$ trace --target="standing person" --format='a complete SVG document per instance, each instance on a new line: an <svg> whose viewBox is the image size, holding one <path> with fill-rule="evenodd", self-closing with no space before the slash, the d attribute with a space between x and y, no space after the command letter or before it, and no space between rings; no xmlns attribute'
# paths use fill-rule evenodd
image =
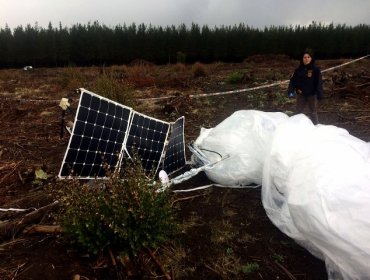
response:
<svg viewBox="0 0 370 280"><path fill-rule="evenodd" d="M295 70L293 75L290 80L290 83L288 89L288 93L289 97L296 95L296 113L303 113L307 104L310 112L310 117L312 121L315 125L318 124L317 104L317 100L322 99L323 95L322 77L320 69L315 65L313 54L312 50L306 49L303 54L299 67Z"/></svg>

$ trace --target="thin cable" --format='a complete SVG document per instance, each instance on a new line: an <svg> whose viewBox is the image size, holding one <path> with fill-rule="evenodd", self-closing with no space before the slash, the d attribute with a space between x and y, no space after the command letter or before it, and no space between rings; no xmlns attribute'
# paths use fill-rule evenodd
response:
<svg viewBox="0 0 370 280"><path fill-rule="evenodd" d="M211 184L207 185L195 188L190 189L176 190L171 191L174 193L182 193L195 191L202 190L215 186L214 187L228 188L232 188L237 189L235 188L242 189L254 189L259 187L262 185L250 185L242 186L238 185L232 186L227 186L219 184Z"/></svg>
<svg viewBox="0 0 370 280"><path fill-rule="evenodd" d="M200 150L209 152L217 154L221 159L222 157L222 155L216 151L211 150L203 148L199 148Z"/></svg>

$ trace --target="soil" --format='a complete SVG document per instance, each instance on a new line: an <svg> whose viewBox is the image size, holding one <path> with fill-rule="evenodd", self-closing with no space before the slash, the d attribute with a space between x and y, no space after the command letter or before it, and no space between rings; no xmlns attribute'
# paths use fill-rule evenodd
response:
<svg viewBox="0 0 370 280"><path fill-rule="evenodd" d="M144 253L138 256L140 266L132 269L119 263L115 264L107 254L93 256L72 247L62 233L30 233L28 225L20 226L26 214L49 204L55 200L44 189L54 184L68 143L69 135L65 130L61 138L61 110L58 105L62 97L69 98L72 110L76 109L79 97L73 90L79 86L93 91L94 81L102 75L108 75L129 88L134 99L175 96L164 100L137 101L134 105L135 110L156 118L171 121L182 115L186 116L185 131L187 143L197 138L201 127L213 127L237 110L253 109L271 111L294 112L294 100L286 98L286 84L238 93L208 97L194 98L197 94L219 92L252 87L288 79L298 62L283 56L257 56L237 64L216 63L202 66L203 75L195 75L193 65L178 65L156 66L149 64L107 67L35 69L28 71L17 69L0 70L0 208L14 208L29 209L24 212L0 212L0 279L165 279L164 274L149 255ZM260 188L248 189L210 188L189 193L173 194L178 221L184 225L184 230L170 241L154 251L156 259L172 279L327 279L325 264L278 230L267 217L261 202ZM318 103L320 123L345 128L353 135L365 141L370 142L370 111L369 107L370 85L370 59L366 59L323 73L325 98ZM184 189L202 186L212 182L202 173L174 188ZM349 60L323 60L316 62L323 70L350 61ZM43 225L56 225L51 211L32 222ZM49 176L45 179L35 180L35 171L41 169ZM1 227L7 221L15 221L17 225L5 230ZM66 121L73 121L73 113L67 112ZM236 82L230 78L241 74Z"/></svg>

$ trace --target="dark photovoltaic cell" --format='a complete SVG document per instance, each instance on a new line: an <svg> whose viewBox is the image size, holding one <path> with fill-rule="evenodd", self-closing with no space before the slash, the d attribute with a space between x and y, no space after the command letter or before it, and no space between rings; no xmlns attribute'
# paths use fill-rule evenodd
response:
<svg viewBox="0 0 370 280"><path fill-rule="evenodd" d="M136 152L140 159L143 167L146 172L152 172L156 173L162 156L169 130L170 124L166 122L152 118L136 112L134 112L132 118L127 138L126 147L128 154L132 157Z"/></svg>
<svg viewBox="0 0 370 280"><path fill-rule="evenodd" d="M86 179L98 177L105 177L107 170L113 170L118 167L132 112L132 109L90 92L82 89L79 106L77 111L72 133L59 175L59 177L64 177L73 176Z"/></svg>
<svg viewBox="0 0 370 280"><path fill-rule="evenodd" d="M176 122L171 125L171 132L169 138L168 145L166 149L164 162L163 167L166 173L170 174L178 170L184 166L186 162L185 152L184 131L184 127L185 119L186 118L182 117L178 119L177 118Z"/></svg>

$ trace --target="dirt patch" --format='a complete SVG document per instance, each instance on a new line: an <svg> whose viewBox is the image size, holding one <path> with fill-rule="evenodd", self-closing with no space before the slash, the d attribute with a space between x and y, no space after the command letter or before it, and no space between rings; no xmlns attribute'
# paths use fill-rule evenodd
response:
<svg viewBox="0 0 370 280"><path fill-rule="evenodd" d="M327 279L325 265L278 230L268 219L261 203L260 189L229 189L213 187L206 190L183 194L174 194L174 204L179 220L184 226L183 232L155 252L155 256L174 279ZM68 133L60 137L61 110L58 106L61 97L69 97L73 110L77 107L78 97L73 90L75 85L89 89L102 71L98 68L78 68L72 69L36 69L30 72L19 70L0 70L0 120L2 128L0 132L0 208L16 208L29 209L24 213L0 212L1 222L15 220L32 211L53 202L53 198L45 195L44 187L56 180L68 141ZM171 121L184 114L186 118L185 132L187 143L197 138L201 127L213 127L237 110L248 109L289 112L294 111L294 101L286 98L286 84L266 89L235 94L201 98L189 98L190 95L246 88L288 79L297 63L283 56L272 63L264 58L258 57L239 64L226 64L220 63L205 65L206 76L195 78L192 74L191 66L150 66L151 85L132 89L137 98L175 96L167 100L138 102L135 109L150 116ZM72 279L78 275L83 279L99 279L152 278L163 275L147 254L138 257L148 266L140 268L136 277L127 277L127 269L122 265L113 266L111 258L105 255L94 257L74 249L62 234L26 234L20 230L3 239L0 245L0 279ZM326 98L319 103L319 118L321 123L339 126L346 129L353 135L365 141L370 141L369 123L370 119L369 101L370 91L370 60L366 59L324 74L324 85ZM210 183L203 173L191 180L175 187L182 189L201 186ZM116 78L123 84L132 85L133 78L127 72L129 67L122 67L122 74L119 67L115 67ZM43 182L35 181L35 172L38 168L52 176ZM230 83L230 75L238 71L246 77L237 83ZM324 69L346 61L318 61L319 66ZM36 223L52 225L56 222L49 213ZM66 120L74 120L71 113ZM114 71L108 67L104 71Z"/></svg>

